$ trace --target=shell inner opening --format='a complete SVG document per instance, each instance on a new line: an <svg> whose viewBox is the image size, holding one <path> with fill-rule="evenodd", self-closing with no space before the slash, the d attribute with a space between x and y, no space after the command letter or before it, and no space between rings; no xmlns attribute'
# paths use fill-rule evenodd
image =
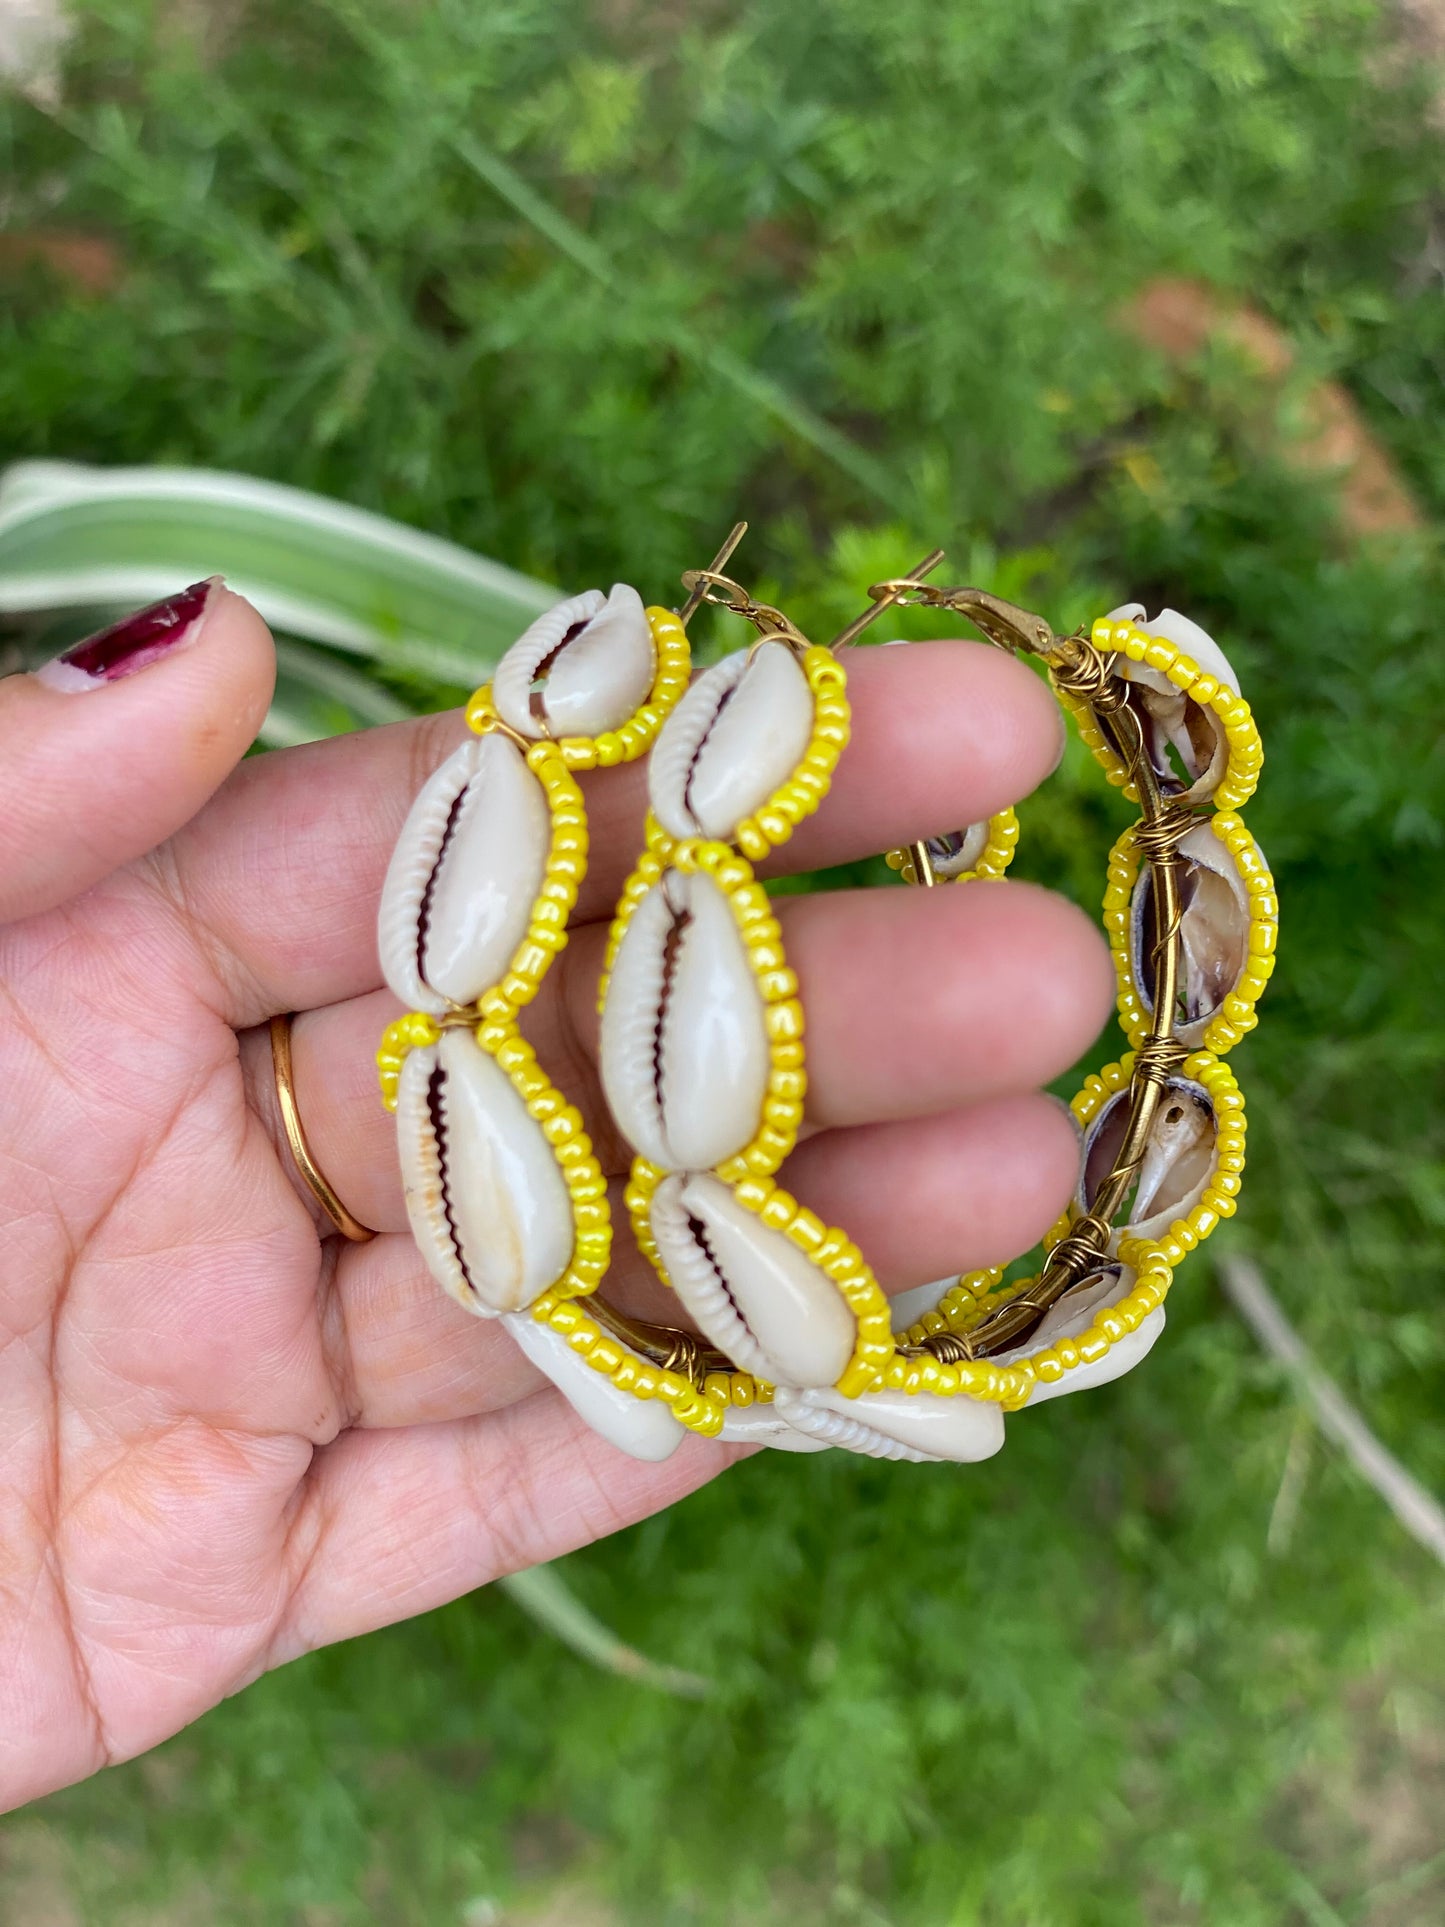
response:
<svg viewBox="0 0 1445 1927"><path fill-rule="evenodd" d="M453 800L416 913L416 967L422 982L426 981L425 957L434 900L449 848L455 834L467 795L467 786L463 785Z"/></svg>
<svg viewBox="0 0 1445 1927"><path fill-rule="evenodd" d="M1237 889L1222 874L1181 853L1177 865L1182 945L1175 1014L1176 1023L1193 1024L1214 1018L1243 975L1248 961L1248 912L1241 912ZM1138 968L1141 992L1149 1011L1154 1009L1157 978L1158 921L1155 902L1145 866Z"/></svg>
<svg viewBox="0 0 1445 1927"><path fill-rule="evenodd" d="M1125 700L1137 719L1151 765L1165 795L1184 795L1210 771L1220 746L1219 726L1211 711L1171 686L1167 694L1139 678L1125 679Z"/></svg>
<svg viewBox="0 0 1445 1927"><path fill-rule="evenodd" d="M554 646L535 667L529 689L529 711L534 721L545 728L548 722L545 704L545 690L551 672L563 651L584 632L594 618L587 616L578 619L570 625Z"/></svg>
<svg viewBox="0 0 1445 1927"><path fill-rule="evenodd" d="M1163 1090L1136 1178L1115 1220L1131 1227L1162 1218L1166 1220L1187 1211L1212 1174L1217 1156L1217 1119L1205 1090L1184 1080L1173 1080ZM1114 1167L1126 1135L1130 1110L1129 1091L1117 1093L1102 1113L1090 1137L1085 1154L1081 1188L1083 1207L1090 1210L1100 1189Z"/></svg>
<svg viewBox="0 0 1445 1927"><path fill-rule="evenodd" d="M444 1073L439 1058L427 1082L426 1103L435 1144L442 1210L457 1265L468 1288L474 1291L475 1287L467 1270L453 1207L448 1159L448 1135L442 1098Z"/></svg>

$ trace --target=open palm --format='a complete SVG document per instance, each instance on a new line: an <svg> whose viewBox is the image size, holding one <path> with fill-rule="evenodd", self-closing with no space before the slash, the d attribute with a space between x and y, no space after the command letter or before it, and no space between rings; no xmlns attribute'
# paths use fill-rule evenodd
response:
<svg viewBox="0 0 1445 1927"><path fill-rule="evenodd" d="M431 1284L407 1235L389 1119L377 1103L371 1052L396 1003L380 986L373 923L387 857L415 789L465 733L455 713L241 762L270 697L272 644L253 609L217 587L189 644L120 679L68 694L23 675L0 684L0 807L10 831L0 895L0 1394L0 1797L12 1805L153 1745L268 1668L310 1649L414 1613L635 1521L708 1479L738 1454L693 1437L662 1466L633 1463L590 1434L496 1326L470 1318ZM809 1132L783 1173L790 1190L855 1237L890 1290L1001 1258L1029 1244L1055 1215L1072 1183L1076 1147L1068 1118L1036 1088L1075 1058L1107 1014L1113 985L1106 952L1079 912L1025 884L929 892L836 893L787 900L783 929L810 1014ZM1048 693L1020 666L981 645L943 642L853 656L855 736L828 801L785 852L790 869L833 863L973 821L1028 793L1057 759L1059 727ZM595 1089L595 984L610 906L641 839L642 777L637 769L603 772L586 786L594 853L573 936L527 1026L549 1075L579 1102L611 1173L626 1166ZM349 1246L319 1217L290 1165L276 1112L266 1020L293 1009L297 1097L317 1161L376 1240ZM641 1310L651 1288L629 1249L618 1256L607 1292Z"/></svg>

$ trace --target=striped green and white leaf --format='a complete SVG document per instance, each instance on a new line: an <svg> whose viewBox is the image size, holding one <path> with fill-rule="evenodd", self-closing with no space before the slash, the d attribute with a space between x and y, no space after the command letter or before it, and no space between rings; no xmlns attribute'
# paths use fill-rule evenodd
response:
<svg viewBox="0 0 1445 1927"><path fill-rule="evenodd" d="M549 586L446 541L367 511L295 488L220 471L163 467L106 469L61 462L24 462L0 473L0 617L79 618L74 634L212 573L220 573L295 645L283 645L277 696L262 739L275 744L297 742L406 713L405 705L329 652L426 679L470 688L482 681L504 649L558 593Z"/></svg>

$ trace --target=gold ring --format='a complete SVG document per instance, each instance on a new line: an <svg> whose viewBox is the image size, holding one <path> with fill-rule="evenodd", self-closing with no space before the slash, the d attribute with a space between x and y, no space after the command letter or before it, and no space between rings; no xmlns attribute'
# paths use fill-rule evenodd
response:
<svg viewBox="0 0 1445 1927"><path fill-rule="evenodd" d="M378 1234L351 1214L320 1170L312 1155L301 1123L295 1095L291 1045L291 1028L295 1013L273 1016L270 1021L270 1037L276 1093L287 1140L296 1168L326 1215L345 1238L358 1244L370 1241Z"/></svg>

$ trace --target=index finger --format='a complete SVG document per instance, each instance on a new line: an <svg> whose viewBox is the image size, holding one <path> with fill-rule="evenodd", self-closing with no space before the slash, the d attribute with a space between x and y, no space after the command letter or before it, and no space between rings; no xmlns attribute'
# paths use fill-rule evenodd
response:
<svg viewBox="0 0 1445 1927"><path fill-rule="evenodd" d="M198 931L227 991L230 1021L240 1028L279 1011L313 1008L379 987L375 926L380 891L391 851L418 788L467 733L460 712L454 711L272 754L245 763L201 814L174 839L158 872ZM853 732L824 803L766 868L773 875L839 864L977 822L1029 794L1057 765L1063 743L1063 721L1045 685L1026 666L988 645L943 640L847 654ZM583 780L589 819L590 865L575 915L581 921L607 918L640 848L646 789L644 764L597 772Z"/></svg>

